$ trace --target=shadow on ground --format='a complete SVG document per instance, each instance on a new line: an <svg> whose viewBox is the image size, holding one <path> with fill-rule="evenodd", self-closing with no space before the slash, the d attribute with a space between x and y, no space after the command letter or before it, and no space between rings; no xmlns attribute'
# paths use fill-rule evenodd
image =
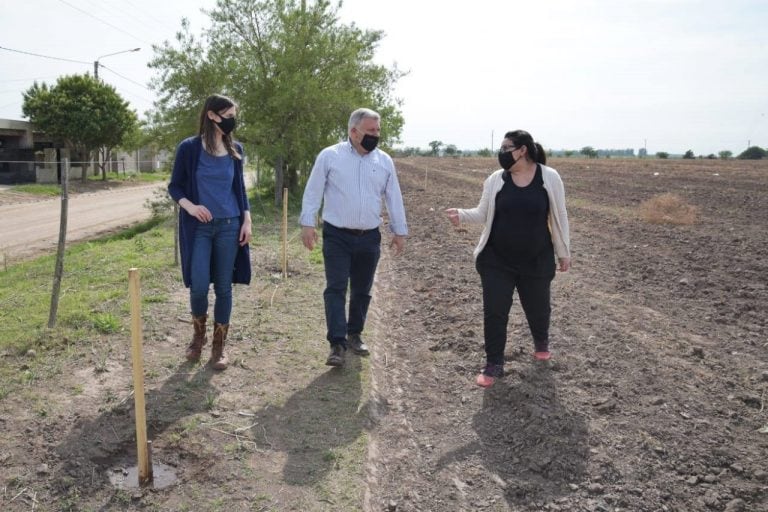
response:
<svg viewBox="0 0 768 512"><path fill-rule="evenodd" d="M320 481L338 464L343 464L343 456L338 449L356 442L368 427L368 406L362 403L361 362L357 356L348 355L346 366L340 369L330 369L317 377L303 388L290 396L282 406L263 408L257 415L256 419L262 427L263 436L257 436L259 448L284 454L283 481L291 485L308 486Z"/></svg>
<svg viewBox="0 0 768 512"><path fill-rule="evenodd" d="M479 440L442 457L437 466L442 467L471 456L478 456L489 471L498 476L509 506L529 507L533 501L548 503L570 492L566 484L583 481L589 453L587 425L583 417L568 410L558 399L558 391L552 376L552 370L541 365L531 365L513 371L484 393L482 407L473 418L472 423Z"/></svg>
<svg viewBox="0 0 768 512"><path fill-rule="evenodd" d="M117 471L137 464L136 445L135 405L132 394L128 399L112 405L96 417L77 420L66 436L54 449L61 461L59 472L60 477L55 480L57 488L54 492L65 495L75 495L81 498L111 487L108 477L108 471ZM211 377L217 373L206 366L183 363L176 367L174 372L159 388L147 390L145 396L148 440L156 439L169 427L178 423L187 417L209 410L219 393L216 387L211 385ZM178 464L177 460L168 461L155 458L155 462L169 462L173 465ZM162 453L162 458L169 455L167 450Z"/></svg>

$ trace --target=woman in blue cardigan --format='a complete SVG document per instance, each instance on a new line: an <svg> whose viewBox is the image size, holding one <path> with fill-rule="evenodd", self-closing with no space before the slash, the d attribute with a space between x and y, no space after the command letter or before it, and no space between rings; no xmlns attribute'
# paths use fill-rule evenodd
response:
<svg viewBox="0 0 768 512"><path fill-rule="evenodd" d="M180 206L179 233L183 281L190 290L190 303L194 329L192 339L186 351L188 361L198 361L207 339L206 332L209 287L212 282L215 294L214 325L210 363L213 369L224 370L228 363L224 348L229 327L232 304L232 283L250 284L251 272L248 243L251 238L251 220L243 173L243 150L241 145L233 141L231 134L236 124L236 103L223 95L213 95L207 98L200 114L199 135L184 140L178 146L168 190L170 195Z"/></svg>

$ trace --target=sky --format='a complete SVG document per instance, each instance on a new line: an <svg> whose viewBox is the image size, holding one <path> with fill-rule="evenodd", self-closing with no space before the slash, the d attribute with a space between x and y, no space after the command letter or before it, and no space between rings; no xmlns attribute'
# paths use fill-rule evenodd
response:
<svg viewBox="0 0 768 512"><path fill-rule="evenodd" d="M602 149L646 148L650 154L660 151L678 154L692 149L697 156L729 150L737 154L750 145L768 146L768 2L761 0L541 0L537 1L481 0L451 2L428 0L345 0L338 12L340 22L385 33L375 57L376 63L408 72L398 82L393 95L401 99L405 122L399 146L428 147L430 141L438 140L464 150L498 147L506 130L526 129L547 149L579 149L586 146ZM53 85L62 74L93 73L93 61L100 60L99 77L114 87L140 115L152 108L155 93L148 84L156 73L145 65L155 56L151 45L173 40L183 17L189 19L193 34L199 34L212 23L202 10L215 8L216 0L0 0L0 47L17 51L0 50L0 118L22 119L22 94L35 80ZM18 51L77 61L69 62L33 56Z"/></svg>

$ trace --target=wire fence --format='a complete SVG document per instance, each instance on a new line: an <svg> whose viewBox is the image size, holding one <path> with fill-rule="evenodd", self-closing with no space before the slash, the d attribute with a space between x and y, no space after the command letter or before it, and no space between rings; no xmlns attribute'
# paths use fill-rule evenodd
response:
<svg viewBox="0 0 768 512"><path fill-rule="evenodd" d="M52 165L63 163L63 160L0 160L0 164L5 163L22 164L26 163L29 164ZM134 164L150 163L155 165L164 166L169 164L169 161L143 160L125 160L121 159L119 160L113 160L106 162L107 165L112 164L112 165L127 162ZM77 164L86 164L90 165L95 163L99 165L101 164L92 160L90 161L70 161L70 165Z"/></svg>

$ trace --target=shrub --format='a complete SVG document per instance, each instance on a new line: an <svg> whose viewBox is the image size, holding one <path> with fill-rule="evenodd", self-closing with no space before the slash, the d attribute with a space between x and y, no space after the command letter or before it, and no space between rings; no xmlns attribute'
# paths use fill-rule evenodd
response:
<svg viewBox="0 0 768 512"><path fill-rule="evenodd" d="M656 195L645 201L640 204L640 215L646 221L655 224L664 224L687 225L693 224L696 220L697 208L687 203L678 195L671 193L663 193L665 194Z"/></svg>
<svg viewBox="0 0 768 512"><path fill-rule="evenodd" d="M658 159L668 159L669 155L669 153L665 152L658 152L657 151L656 156Z"/></svg>

